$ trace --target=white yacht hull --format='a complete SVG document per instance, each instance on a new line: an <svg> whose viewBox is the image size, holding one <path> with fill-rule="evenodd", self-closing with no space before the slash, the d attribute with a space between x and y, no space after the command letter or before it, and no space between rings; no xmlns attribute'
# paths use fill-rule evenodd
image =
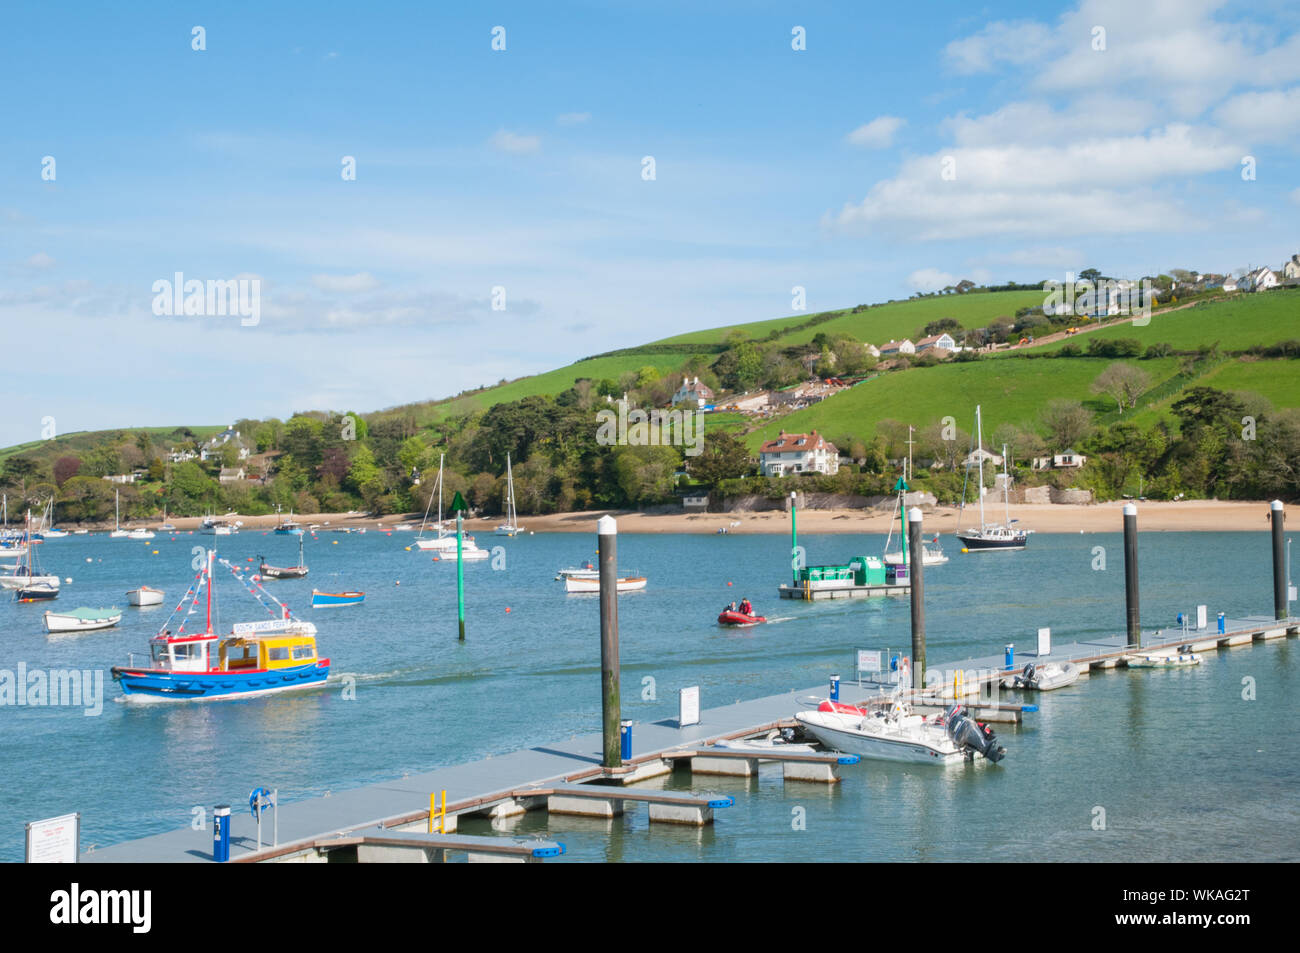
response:
<svg viewBox="0 0 1300 953"><path fill-rule="evenodd" d="M59 633L91 631L107 628L117 625L121 619L121 613L104 619L88 620L79 618L75 616L62 615L47 611L43 617L46 628L49 633Z"/></svg>
<svg viewBox="0 0 1300 953"><path fill-rule="evenodd" d="M592 578L569 576L565 578L566 593L600 593L600 581L598 577ZM624 577L618 579L616 583L616 592L624 592L645 589L648 581L645 577Z"/></svg>
<svg viewBox="0 0 1300 953"><path fill-rule="evenodd" d="M129 605L140 607L162 605L165 592L147 587L142 587L126 593Z"/></svg>

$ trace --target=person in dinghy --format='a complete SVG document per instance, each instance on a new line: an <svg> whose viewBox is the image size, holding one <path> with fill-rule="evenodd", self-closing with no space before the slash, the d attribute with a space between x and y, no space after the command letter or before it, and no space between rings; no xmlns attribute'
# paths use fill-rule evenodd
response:
<svg viewBox="0 0 1300 953"><path fill-rule="evenodd" d="M754 614L753 606L748 599L744 597L738 607L735 601L729 604L718 617L718 624L730 626L750 626L767 621L765 617Z"/></svg>

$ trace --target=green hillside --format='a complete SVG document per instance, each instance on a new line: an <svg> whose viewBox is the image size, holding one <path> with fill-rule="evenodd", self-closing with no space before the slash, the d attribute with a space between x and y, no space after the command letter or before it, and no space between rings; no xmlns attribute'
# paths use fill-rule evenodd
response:
<svg viewBox="0 0 1300 953"><path fill-rule="evenodd" d="M746 443L754 452L763 441L776 437L779 431L806 432L815 429L834 440L846 434L870 437L879 421L892 419L916 426L919 430L950 415L962 431L973 431L975 406L981 404L987 438L999 424L1008 423L1023 427L1034 426L1049 400L1062 398L1077 400L1104 414L1114 406L1108 399L1090 393L1091 382L1113 361L1102 358L1024 360L987 360L969 363L952 363L885 375L863 383L811 407L780 417L748 435ZM1180 361L1174 357L1139 362L1157 384L1177 375Z"/></svg>
<svg viewBox="0 0 1300 953"><path fill-rule="evenodd" d="M1160 343L1167 344L1176 350L1195 350L1200 347L1217 345L1221 351L1230 352L1271 345L1290 339L1300 339L1300 289L1286 288L1255 294L1238 294L1225 300L1200 304L1186 309L1154 314L1146 326L1137 326L1126 322L1088 332L1070 341L1085 347L1088 341L1098 338L1110 339L1129 338L1138 340L1144 347ZM1042 346L1043 350L1056 351L1068 341L1058 341Z"/></svg>
<svg viewBox="0 0 1300 953"><path fill-rule="evenodd" d="M867 307L861 310L849 309L826 313L834 316L829 320L781 335L776 341L785 345L808 344L819 331L831 335L846 333L866 342L878 345L888 341L914 337L928 322L950 317L966 328L983 326L1000 316L1013 317L1018 309L1043 305L1044 294L1040 290L1007 292L980 292L891 302ZM682 344L723 343L730 334L740 332L755 340L762 339L775 330L809 321L807 315L730 326L674 336L655 343Z"/></svg>

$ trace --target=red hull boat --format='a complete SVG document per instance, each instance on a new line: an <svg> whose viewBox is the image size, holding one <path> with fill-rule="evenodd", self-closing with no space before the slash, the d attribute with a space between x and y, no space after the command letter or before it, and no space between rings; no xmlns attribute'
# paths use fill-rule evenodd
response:
<svg viewBox="0 0 1300 953"><path fill-rule="evenodd" d="M718 624L729 626L750 626L768 621L762 616L742 613L738 611L723 610L718 617Z"/></svg>

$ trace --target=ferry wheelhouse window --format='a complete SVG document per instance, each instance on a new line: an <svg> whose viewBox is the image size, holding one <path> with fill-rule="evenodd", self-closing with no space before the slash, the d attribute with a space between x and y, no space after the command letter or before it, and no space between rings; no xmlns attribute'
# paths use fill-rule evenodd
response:
<svg viewBox="0 0 1300 953"><path fill-rule="evenodd" d="M201 647L199 643L194 642L173 645L174 658L178 661L198 660L201 656Z"/></svg>
<svg viewBox="0 0 1300 953"><path fill-rule="evenodd" d="M282 661L289 660L290 656L290 650L288 646L271 646L268 650L268 659L271 661Z"/></svg>
<svg viewBox="0 0 1300 953"><path fill-rule="evenodd" d="M293 646L293 660L303 660L313 658L315 654L313 648L310 644L301 644Z"/></svg>

